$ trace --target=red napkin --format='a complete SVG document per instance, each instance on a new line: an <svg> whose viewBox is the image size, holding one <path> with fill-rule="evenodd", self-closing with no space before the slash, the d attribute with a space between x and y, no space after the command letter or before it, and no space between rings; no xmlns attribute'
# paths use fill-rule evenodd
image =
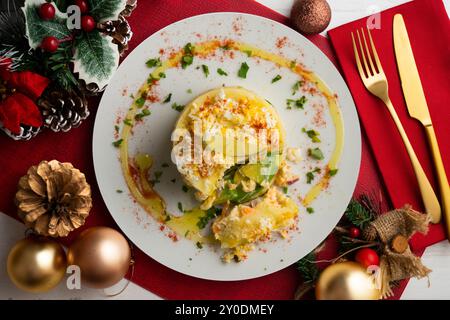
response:
<svg viewBox="0 0 450 320"><path fill-rule="evenodd" d="M372 35L384 70L388 79L390 97L422 165L438 196L439 195L430 152L423 127L419 122L409 116L403 96L393 48L393 17L397 12L403 15L408 31L415 58L430 111L447 174L450 175L450 141L449 137L450 111L448 104L450 100L449 82L450 66L450 35L449 20L442 1L416 0L380 13L381 28L372 30ZM359 115L394 207L400 207L408 203L420 212L424 210L417 182L405 148L393 121L383 103L368 92L365 88L356 69L350 32L366 26L367 19L364 18L329 31L330 38L358 110ZM411 240L413 249L419 249L445 239L443 225L431 225L429 233L425 236L417 235Z"/></svg>

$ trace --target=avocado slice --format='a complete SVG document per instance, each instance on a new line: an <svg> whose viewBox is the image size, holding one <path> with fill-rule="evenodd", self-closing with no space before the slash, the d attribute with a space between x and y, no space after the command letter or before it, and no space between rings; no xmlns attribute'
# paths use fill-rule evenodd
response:
<svg viewBox="0 0 450 320"><path fill-rule="evenodd" d="M231 181L235 184L240 182L243 178L248 178L255 181L257 184L256 188L250 192L245 192L240 184L234 189L229 189L227 185L219 194L214 203L215 205L222 204L229 201L235 204L241 204L252 200L264 194L273 181L276 174L280 166L281 160L281 154L268 154L260 163L237 166L230 168L224 177L224 181ZM265 182L265 187L261 185Z"/></svg>
<svg viewBox="0 0 450 320"><path fill-rule="evenodd" d="M265 181L271 181L277 172L280 166L281 162L281 154L268 154L266 158L264 158L261 162L254 164L247 164L242 166L237 170L240 174L253 180L259 184L261 184Z"/></svg>

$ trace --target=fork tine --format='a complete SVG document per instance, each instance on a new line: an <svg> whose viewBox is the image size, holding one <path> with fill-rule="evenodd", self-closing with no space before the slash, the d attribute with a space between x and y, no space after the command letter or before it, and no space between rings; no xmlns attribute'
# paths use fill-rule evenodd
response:
<svg viewBox="0 0 450 320"><path fill-rule="evenodd" d="M363 79L366 77L364 73L363 68L361 64L361 61L358 52L354 36L353 32L351 32L352 39L354 52L355 56L355 58L358 70L362 79Z"/></svg>
<svg viewBox="0 0 450 320"><path fill-rule="evenodd" d="M361 39L359 32L359 30L356 31L359 45L360 51L363 61L363 63L365 67L365 71L367 75L367 77L370 77L372 75L370 71L369 66L368 66L364 51L362 44Z"/></svg>
<svg viewBox="0 0 450 320"><path fill-rule="evenodd" d="M366 40L365 33L363 28L361 28L362 38L363 38L364 46L366 50L367 56L367 58L371 67L372 72L374 75L378 72L377 71L374 66L372 56L370 52L369 47Z"/></svg>
<svg viewBox="0 0 450 320"><path fill-rule="evenodd" d="M375 60L377 68L379 73L383 72L383 69L377 53L377 51L372 38L371 33L369 28L367 27L368 34L372 50Z"/></svg>

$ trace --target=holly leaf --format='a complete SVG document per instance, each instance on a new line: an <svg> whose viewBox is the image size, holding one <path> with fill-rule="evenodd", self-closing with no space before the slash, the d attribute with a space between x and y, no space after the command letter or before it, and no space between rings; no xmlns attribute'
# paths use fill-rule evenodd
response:
<svg viewBox="0 0 450 320"><path fill-rule="evenodd" d="M40 46L43 39L48 36L53 36L59 39L67 38L71 33L67 26L67 15L59 11L54 3L56 14L54 19L47 21L41 19L38 12L38 7L47 1L44 0L26 0L23 7L21 8L24 14L26 23L26 34L30 47L34 49Z"/></svg>
<svg viewBox="0 0 450 320"><path fill-rule="evenodd" d="M98 22L103 22L109 20L117 20L119 15L121 11L125 9L127 0L88 0L90 11L90 15Z"/></svg>
<svg viewBox="0 0 450 320"><path fill-rule="evenodd" d="M83 33L75 42L74 71L75 73L79 73L79 78L84 80L87 84L92 83L96 83L100 89L101 89L108 84L113 74L117 68L119 60L119 53L116 46L112 42L112 38L110 37L103 36L96 30L89 33Z"/></svg>

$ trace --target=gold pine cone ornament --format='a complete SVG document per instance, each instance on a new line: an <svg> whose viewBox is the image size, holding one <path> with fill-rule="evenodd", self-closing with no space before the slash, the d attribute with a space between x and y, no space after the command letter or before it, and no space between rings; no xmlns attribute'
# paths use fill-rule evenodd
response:
<svg viewBox="0 0 450 320"><path fill-rule="evenodd" d="M78 228L84 224L92 206L91 189L86 180L85 175L69 163L62 163L56 160L50 161L43 161L36 166L30 167L26 175L20 178L16 195L15 200L18 210L18 215L25 223L29 227L33 228L35 232L41 235L56 237L65 237L73 230Z"/></svg>

